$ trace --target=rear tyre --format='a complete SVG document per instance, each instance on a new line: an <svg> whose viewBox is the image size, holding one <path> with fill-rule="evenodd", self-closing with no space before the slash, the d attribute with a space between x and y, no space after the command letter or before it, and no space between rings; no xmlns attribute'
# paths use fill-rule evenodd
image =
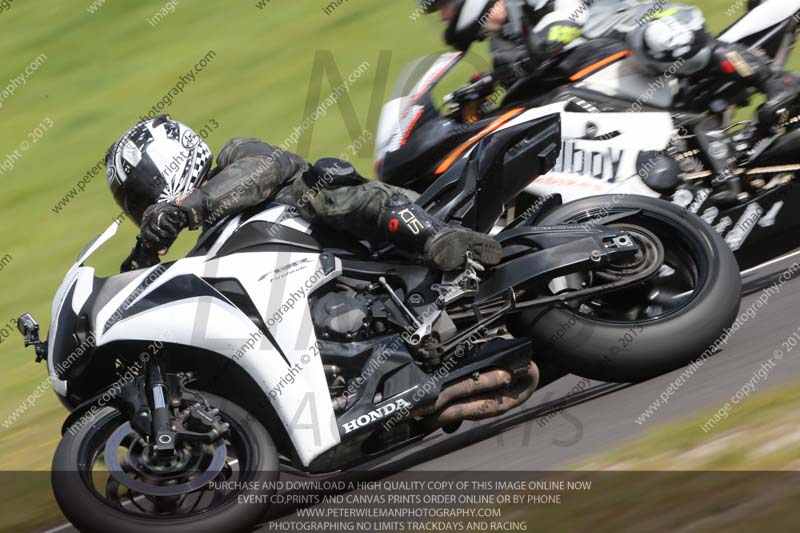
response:
<svg viewBox="0 0 800 533"><path fill-rule="evenodd" d="M652 279L642 285L584 301L521 313L508 324L514 336L532 338L537 356L549 361L565 371L592 379L613 382L634 382L643 381L683 366L707 352L733 321L738 311L741 295L741 279L736 261L728 246L710 226L684 209L662 200L636 196L596 196L563 205L544 216L538 224L549 225L590 223L606 216L630 212L628 216L607 225L643 229L640 235L655 235L663 246L665 267ZM590 286L605 283L616 273L610 270L604 280L602 275L580 281Z"/></svg>

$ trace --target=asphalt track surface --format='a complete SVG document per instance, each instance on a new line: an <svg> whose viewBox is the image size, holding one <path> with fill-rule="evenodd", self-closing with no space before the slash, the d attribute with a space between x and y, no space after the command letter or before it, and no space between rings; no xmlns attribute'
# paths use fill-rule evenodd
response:
<svg viewBox="0 0 800 533"><path fill-rule="evenodd" d="M800 279L792 279L734 334L726 347L703 363L683 385L642 424L636 420L667 388L682 373L681 369L640 384L612 384L590 381L571 375L562 377L536 391L525 404L501 417L478 423L467 422L450 435L438 431L421 442L386 458L363 464L362 470L496 471L500 470L521 471L564 470L572 464L631 440L644 432L695 414L719 407L729 400L774 353L785 339L800 327L800 315L797 311L800 294ZM761 289L774 281L774 275L783 271L800 257L795 257L768 265L757 273L744 276L745 295L740 309L745 311L761 294ZM781 360L777 371L770 372L769 377L758 385L756 393L800 381L800 347ZM77 531L67 523L47 531ZM374 477L363 471L356 476L360 479ZM347 474L327 479L349 479L352 475ZM286 479L299 479L290 473ZM291 520L291 516L284 516L281 520Z"/></svg>

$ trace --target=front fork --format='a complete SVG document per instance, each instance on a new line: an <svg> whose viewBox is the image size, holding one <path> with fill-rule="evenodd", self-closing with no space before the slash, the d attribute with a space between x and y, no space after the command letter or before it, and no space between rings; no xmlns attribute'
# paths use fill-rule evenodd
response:
<svg viewBox="0 0 800 533"><path fill-rule="evenodd" d="M146 368L146 386L148 402L152 413L149 435L153 440L156 454L160 456L173 456L175 449L176 433L171 420L172 416L167 400L170 396L170 388L163 377L158 362L151 359ZM177 401L179 404L179 399L170 399L170 403ZM177 392L173 384L173 393Z"/></svg>
<svg viewBox="0 0 800 533"><path fill-rule="evenodd" d="M158 456L172 456L175 450L176 438L170 407L180 405L181 386L177 374L163 374L158 362L154 357L148 362L142 374L124 383L115 399L115 406L126 415L134 429L151 443Z"/></svg>
<svg viewBox="0 0 800 533"><path fill-rule="evenodd" d="M165 373L156 359L152 358L148 363L143 374L125 383L122 387L115 406L126 414L134 430L151 445L157 459L169 460L175 455L177 447L185 442L203 444L214 444L228 433L229 425L219 418L219 409L211 407L199 391L191 391L186 385L195 379L191 373Z"/></svg>

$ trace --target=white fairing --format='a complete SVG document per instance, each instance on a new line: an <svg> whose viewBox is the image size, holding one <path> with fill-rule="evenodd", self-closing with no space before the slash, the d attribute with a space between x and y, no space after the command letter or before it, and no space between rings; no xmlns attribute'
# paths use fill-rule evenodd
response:
<svg viewBox="0 0 800 533"><path fill-rule="evenodd" d="M609 96L631 100L631 111L640 111L642 106L666 108L672 105L679 83L676 75L668 71L660 77L656 77L643 71L638 65L636 58L627 58L600 70L595 74L576 84L575 87L594 91Z"/></svg>
<svg viewBox="0 0 800 533"><path fill-rule="evenodd" d="M401 110L404 98L397 98L388 102L382 107L376 132L375 149L375 159L379 161L385 157L386 153L397 150L400 146L401 132Z"/></svg>
<svg viewBox="0 0 800 533"><path fill-rule="evenodd" d="M526 111L505 125L500 130L555 113L560 113L562 121L562 150L554 168L549 172L539 177L531 176L532 182L526 191L537 196L559 193L565 202L596 195L622 193L659 197L657 193L644 184L638 172L637 161L642 151L659 151L667 148L673 133L672 117L667 113L573 113L564 111L565 103L558 103ZM594 140L585 139L588 129L595 129Z"/></svg>
<svg viewBox="0 0 800 533"><path fill-rule="evenodd" d="M549 172L535 179L527 190L538 195L560 193L566 202L597 194L627 193L658 197L657 193L645 185L638 171L637 163L641 152L666 150L673 133L673 123L669 113L593 113L561 113L563 138L561 152L554 168ZM585 140L586 132L589 127L597 128L596 138L602 139L606 136L619 132L618 136L604 140Z"/></svg>
<svg viewBox="0 0 800 533"><path fill-rule="evenodd" d="M82 252L73 268L83 264L93 253L109 240L115 236L120 224L120 220L116 220L99 236Z"/></svg>
<svg viewBox="0 0 800 533"><path fill-rule="evenodd" d="M285 426L301 462L305 465L340 441L325 374L320 360L308 302L309 293L342 273L338 259L334 269L325 275L319 254L311 252L249 252L213 257L238 226L259 220L276 222L301 231L309 227L305 221L288 215L285 206L276 206L242 222L236 217L230 221L206 256L184 258L166 267L160 265L142 271L98 311L94 319L97 347L116 341L161 341L210 350L232 359L252 377L269 400ZM212 291L187 298L166 299L166 303L140 308L131 314L127 310L176 278L191 279L203 286L201 279L225 278L238 280L250 297L267 328L267 336L238 308ZM55 297L52 316L57 317L65 296L76 282L73 306L83 305L91 291L92 269L74 265ZM66 394L66 383L57 379L51 366L50 371L54 389L61 395ZM54 322L50 329L51 349L58 324ZM98 241L89 253L83 254L82 262L103 243Z"/></svg>
<svg viewBox="0 0 800 533"><path fill-rule="evenodd" d="M63 305L70 305L76 314L90 296L92 289L92 281L94 277L94 269L82 266L85 261L97 250L115 235L119 227L120 221L115 221L82 251L74 265L70 268L55 295L51 307L51 315L52 319L49 330L48 341L48 353L54 353L54 343L58 326L58 318ZM47 361L50 380L54 391L63 398L67 393L67 381L60 380L57 376L52 356ZM72 301L66 303L65 298L75 284L75 290Z"/></svg>
<svg viewBox="0 0 800 533"><path fill-rule="evenodd" d="M48 341L48 353L53 354L55 349L54 346L56 336L55 334L58 329L59 323L58 319L63 305L71 305L71 302L66 302L65 298L81 273L82 269L75 265L69 270L57 292L53 300L51 308L51 315L52 319L49 330ZM65 397L67 393L67 383L59 379L55 370L53 357L47 357L48 372L54 392L60 396Z"/></svg>
<svg viewBox="0 0 800 533"><path fill-rule="evenodd" d="M800 0L768 0L757 7L743 17L735 24L717 38L721 41L731 43L737 42L747 37L763 31L793 17L800 9Z"/></svg>
<svg viewBox="0 0 800 533"><path fill-rule="evenodd" d="M400 90L398 96L383 105L377 127L375 161L381 161L387 153L397 150L400 146L403 137L414 123L418 113L422 111L422 106L418 105L418 101L452 69L462 57L463 53L459 52L440 54L409 90L406 88L410 78L413 82L416 69L424 62L425 58L411 64L398 82Z"/></svg>
<svg viewBox="0 0 800 533"><path fill-rule="evenodd" d="M638 68L633 58L613 63L575 86L618 98L628 98L631 102L631 113L573 113L564 111L566 104L562 102L528 110L505 125L502 129L554 113L561 113L563 142L561 154L553 170L542 176L530 176L534 182L526 189L529 193L537 195L560 193L565 202L595 195L621 192L658 197L657 193L645 185L638 173L637 160L641 151L659 151L667 148L674 131L673 122L669 113L639 113L642 106L668 107L672 104L677 85L677 76L663 76L658 80ZM384 105L380 118L376 140L376 161L380 162L387 153L397 150L422 107L417 103L461 58L461 54L452 53L439 56L407 93L401 91L399 96ZM590 125L597 130L593 140L584 140ZM603 135L619 131L619 135L603 139ZM461 157L469 157L474 146Z"/></svg>

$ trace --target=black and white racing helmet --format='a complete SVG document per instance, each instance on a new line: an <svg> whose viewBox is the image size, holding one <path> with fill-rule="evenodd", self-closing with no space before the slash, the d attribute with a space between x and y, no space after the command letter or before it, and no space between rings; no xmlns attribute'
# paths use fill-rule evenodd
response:
<svg viewBox="0 0 800 533"><path fill-rule="evenodd" d="M453 13L448 23L444 36L445 41L450 45L461 50L466 50L473 42L482 38L485 33L485 24L493 8L499 0L419 0L419 6L425 13L431 13L439 10L448 4L453 4Z"/></svg>
<svg viewBox="0 0 800 533"><path fill-rule="evenodd" d="M455 0L418 0L419 8L421 11L428 14L433 13L441 9L444 5L457 1Z"/></svg>
<svg viewBox="0 0 800 533"><path fill-rule="evenodd" d="M190 128L184 124L173 120L167 115L158 115L155 119L139 122L110 147L106 156L106 173L109 186L115 199L122 209L139 226L145 209L158 202L176 202L202 183L211 166L213 155L207 144Z"/></svg>
<svg viewBox="0 0 800 533"><path fill-rule="evenodd" d="M642 64L654 72L663 73L670 69L684 75L696 73L708 64L711 49L704 27L705 20L700 11L693 8L686 8L679 11L675 15L649 21L640 28L628 34L628 42L634 55L638 57Z"/></svg>

